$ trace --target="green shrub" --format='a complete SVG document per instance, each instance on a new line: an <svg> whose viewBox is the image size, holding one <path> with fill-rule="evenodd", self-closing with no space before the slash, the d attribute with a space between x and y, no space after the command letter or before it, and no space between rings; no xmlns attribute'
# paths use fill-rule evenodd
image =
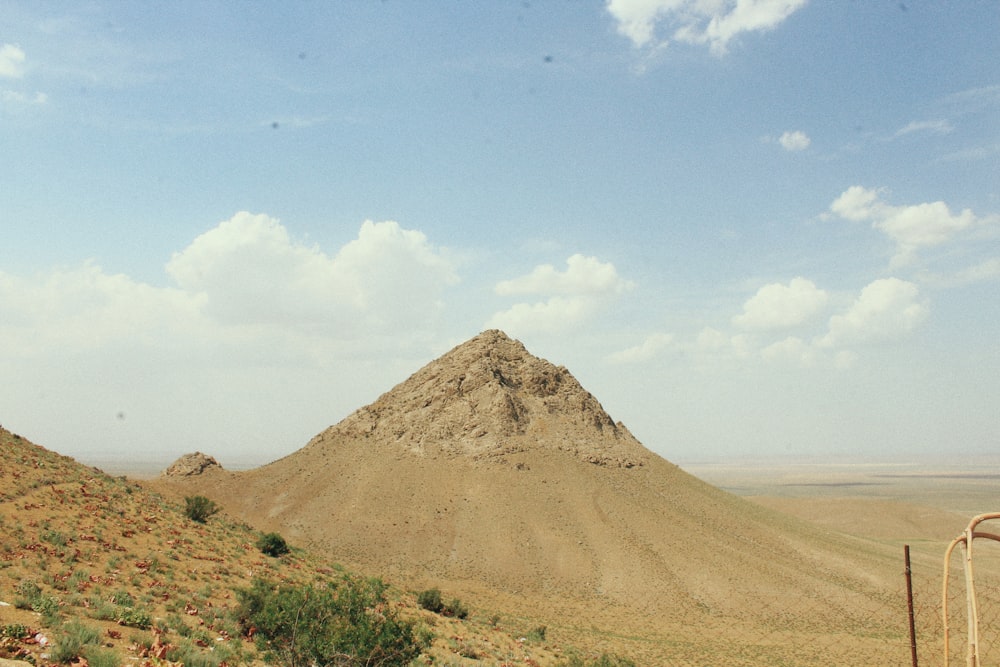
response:
<svg viewBox="0 0 1000 667"><path fill-rule="evenodd" d="M110 602L116 605L126 607L133 607L135 603L133 596L125 590L118 590L113 593L110 598Z"/></svg>
<svg viewBox="0 0 1000 667"><path fill-rule="evenodd" d="M279 533L268 533L263 535L257 540L256 545L259 550L266 555L274 557L278 557L289 552L289 548L286 542Z"/></svg>
<svg viewBox="0 0 1000 667"><path fill-rule="evenodd" d="M545 641L547 629L546 626L538 626L528 632L526 636L528 640L535 641Z"/></svg>
<svg viewBox="0 0 1000 667"><path fill-rule="evenodd" d="M47 542L57 547L66 547L67 543L67 537L62 533L55 530L47 530L41 534L41 540Z"/></svg>
<svg viewBox="0 0 1000 667"><path fill-rule="evenodd" d="M31 636L32 632L30 628L22 624L10 624L0 627L0 637L16 639L23 639Z"/></svg>
<svg viewBox="0 0 1000 667"><path fill-rule="evenodd" d="M383 665L387 667L405 667L420 653L421 645L414 637L413 624L399 619L386 600L384 583L377 579L358 579L346 577L342 581L301 585L279 585L260 579L255 579L251 588L238 591L237 619L243 634L255 627L255 640L266 661L289 665Z"/></svg>
<svg viewBox="0 0 1000 667"><path fill-rule="evenodd" d="M420 592L417 597L417 601L420 607L434 613L440 613L444 607L440 590L436 588L432 588Z"/></svg>
<svg viewBox="0 0 1000 667"><path fill-rule="evenodd" d="M83 654L87 661L88 667L118 667L122 664L122 660L119 654L112 650L107 650L100 648L91 646L84 649Z"/></svg>
<svg viewBox="0 0 1000 667"><path fill-rule="evenodd" d="M116 610L114 620L121 625L141 629L147 629L151 627L152 623L152 618L149 612L143 609L127 607L118 607Z"/></svg>
<svg viewBox="0 0 1000 667"><path fill-rule="evenodd" d="M209 518L218 512L220 508L211 500L203 496L185 497L185 515L190 519L199 523L206 523Z"/></svg>
<svg viewBox="0 0 1000 667"><path fill-rule="evenodd" d="M97 645L100 641L100 632L96 629L74 621L65 624L60 629L50 652L50 659L57 663L69 663L84 655L85 647Z"/></svg>
<svg viewBox="0 0 1000 667"><path fill-rule="evenodd" d="M454 617L460 619L466 619L468 615L468 610L462 602L457 598L453 598L449 603L445 605L441 611L442 615Z"/></svg>
<svg viewBox="0 0 1000 667"><path fill-rule="evenodd" d="M22 580L16 587L17 596L15 599L15 607L22 609L32 609L34 605L41 596L41 588L32 580Z"/></svg>

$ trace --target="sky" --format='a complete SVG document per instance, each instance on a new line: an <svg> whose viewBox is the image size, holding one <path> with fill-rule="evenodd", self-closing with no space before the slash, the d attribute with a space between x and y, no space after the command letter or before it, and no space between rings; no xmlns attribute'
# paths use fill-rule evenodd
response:
<svg viewBox="0 0 1000 667"><path fill-rule="evenodd" d="M90 464L164 463L197 449L232 467L260 464L286 455L459 343L489 328L501 328L533 353L565 367L650 449L676 463L776 461L972 462L1000 451L1000 5L989 1L623 0L579 2L0 2L0 424L37 443Z"/></svg>

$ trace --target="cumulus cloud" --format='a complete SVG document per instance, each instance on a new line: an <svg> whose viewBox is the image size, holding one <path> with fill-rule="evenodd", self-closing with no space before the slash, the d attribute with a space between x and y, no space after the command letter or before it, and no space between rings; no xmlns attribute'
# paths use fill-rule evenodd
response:
<svg viewBox="0 0 1000 667"><path fill-rule="evenodd" d="M26 58L25 52L16 45L5 43L0 48L0 78L22 78L24 71L24 65Z"/></svg>
<svg viewBox="0 0 1000 667"><path fill-rule="evenodd" d="M93 262L28 278L0 272L0 347L24 355L88 350L121 344L177 348L197 340L197 344L231 341L234 335L247 342L262 333L261 324L282 335L336 334L341 339L410 329L429 322L439 308L443 289L457 281L454 265L418 231L402 229L396 222L364 222L357 237L332 256L293 240L278 221L267 216L240 213L200 236L170 259L165 268L176 285L158 288L121 274L110 274Z"/></svg>
<svg viewBox="0 0 1000 667"><path fill-rule="evenodd" d="M598 295L622 293L631 287L631 283L619 277L613 264L602 262L596 258L575 254L567 259L567 267L565 271L560 271L550 264L539 265L530 274L509 280L502 281L496 285L495 292L500 295L541 294Z"/></svg>
<svg viewBox="0 0 1000 667"><path fill-rule="evenodd" d="M590 318L612 299L632 288L633 284L619 276L613 264L600 261L596 258L576 254L567 259L567 267L563 272L548 264L539 265L527 275L499 282L494 291L501 296L540 295L550 297L546 300L530 303L519 303L504 311L495 314L486 325L490 328L498 328L517 333L534 332L555 333L567 330Z"/></svg>
<svg viewBox="0 0 1000 667"><path fill-rule="evenodd" d="M727 52L729 42L742 33L764 31L774 28L805 4L805 0L608 0L606 8L616 22L618 32L629 39L637 48L665 45L671 40L708 46L714 54L723 55ZM665 25L670 37L657 37L659 25Z"/></svg>
<svg viewBox="0 0 1000 667"><path fill-rule="evenodd" d="M973 226L995 222L996 218L977 218L970 209L964 209L961 213L953 214L945 203L941 201L904 206L891 206L881 200L882 191L867 189L861 186L852 186L838 197L829 207L833 214L851 221L871 221L872 227L882 232L896 244L896 252L890 263L890 268L898 268L911 263L921 249L937 246L946 243Z"/></svg>
<svg viewBox="0 0 1000 667"><path fill-rule="evenodd" d="M653 358L661 351L669 347L673 341L673 335L665 333L655 333L648 336L638 345L615 352L609 356L609 360L615 363L638 363L647 361Z"/></svg>
<svg viewBox="0 0 1000 667"><path fill-rule="evenodd" d="M803 131L786 131L779 137L778 142L786 151L795 152L804 150L810 146L811 140Z"/></svg>
<svg viewBox="0 0 1000 667"><path fill-rule="evenodd" d="M878 279L867 285L846 312L830 318L828 332L814 342L822 348L885 342L899 339L910 333L925 320L929 312L929 306L919 299L919 289L916 284L895 278Z"/></svg>
<svg viewBox="0 0 1000 667"><path fill-rule="evenodd" d="M785 329L801 325L819 313L826 305L828 297L825 291L816 287L813 282L798 276L787 285L774 283L763 286L744 304L743 313L732 318L733 324L744 329L759 330Z"/></svg>
<svg viewBox="0 0 1000 667"><path fill-rule="evenodd" d="M5 315L0 334L6 349L25 356L53 353L57 350L86 350L137 338L153 343L183 328L198 316L200 299L176 289L161 289L137 282L122 274L109 274L92 261L79 267L54 271L48 275L32 279L0 273L0 309Z"/></svg>
<svg viewBox="0 0 1000 667"><path fill-rule="evenodd" d="M205 295L207 312L227 323L260 324L320 324L381 329L436 310L442 289L458 280L453 264L418 231L404 230L395 222L364 222L356 239L344 246L334 257L292 239L281 222L268 216L242 212L195 239L186 249L174 254L165 268L181 289Z"/></svg>

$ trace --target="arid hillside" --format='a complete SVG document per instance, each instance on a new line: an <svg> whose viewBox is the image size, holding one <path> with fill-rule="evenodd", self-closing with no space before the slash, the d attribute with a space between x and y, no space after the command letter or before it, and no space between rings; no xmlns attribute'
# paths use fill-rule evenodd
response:
<svg viewBox="0 0 1000 667"><path fill-rule="evenodd" d="M18 667L69 664L79 667L118 667L125 664L146 667L232 667L264 664L252 641L242 633L238 615L238 591L261 579L283 586L342 584L350 574L337 564L292 544L291 551L277 557L263 553L259 545L260 533L220 512L195 522L187 515L186 504L151 491L146 484L108 475L0 429L0 664ZM390 587L388 597L391 609L429 638L415 664L487 664L514 663L552 666L565 665L572 647L558 646L531 632L533 627L491 610L489 617L473 614L463 620L420 609L413 593Z"/></svg>
<svg viewBox="0 0 1000 667"><path fill-rule="evenodd" d="M890 611L886 600L898 591L899 561L878 543L822 529L739 498L700 481L646 449L565 370L532 355L500 331L487 331L433 361L374 402L316 436L302 450L261 468L238 474L211 467L202 475L164 478L159 484L178 493L200 491L260 529L276 530L360 571L381 573L412 586L442 585L493 607L538 618L568 635L631 634L645 638L638 649L655 665L670 655L680 664L724 653L729 664L773 664L779 656L789 664L816 664L835 646L842 664L873 664L872 656L887 651L886 636L903 636L902 617ZM826 636L850 638L816 644L817 628Z"/></svg>

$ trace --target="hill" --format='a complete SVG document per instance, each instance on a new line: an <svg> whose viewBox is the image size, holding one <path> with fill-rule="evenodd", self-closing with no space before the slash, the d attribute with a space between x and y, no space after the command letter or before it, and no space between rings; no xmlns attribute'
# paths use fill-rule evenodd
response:
<svg viewBox="0 0 1000 667"><path fill-rule="evenodd" d="M145 484L109 476L0 428L0 621L0 664L15 658L20 666L72 663L77 667L116 667L123 664L169 667L221 667L261 663L259 653L242 632L236 615L238 592L256 581L272 581L286 588L358 580L338 565L298 547L279 557L266 556L257 545L261 533L220 513L199 524L187 517L185 504L153 491ZM392 610L435 638L418 659L424 663L457 664L473 655L493 664L509 659L541 665L563 664L562 651L542 641L518 641L531 628L507 624L511 619L447 618L418 608L414 594L391 588L387 595Z"/></svg>
<svg viewBox="0 0 1000 667"><path fill-rule="evenodd" d="M487 331L446 353L379 398L313 438L303 449L261 468L238 474L212 468L204 475L164 481L167 488L204 491L232 513L265 530L279 530L362 572L382 572L411 586L442 585L492 607L537 618L565 637L597 644L624 635L643 637L630 648L651 663L693 664L725 655L729 664L825 664L834 649L842 664L868 664L904 638L905 621L887 600L898 593L899 561L875 543L823 530L729 494L696 479L642 446L622 424L615 422L567 370L535 357L500 331ZM828 637L851 639L816 642L817 627Z"/></svg>

